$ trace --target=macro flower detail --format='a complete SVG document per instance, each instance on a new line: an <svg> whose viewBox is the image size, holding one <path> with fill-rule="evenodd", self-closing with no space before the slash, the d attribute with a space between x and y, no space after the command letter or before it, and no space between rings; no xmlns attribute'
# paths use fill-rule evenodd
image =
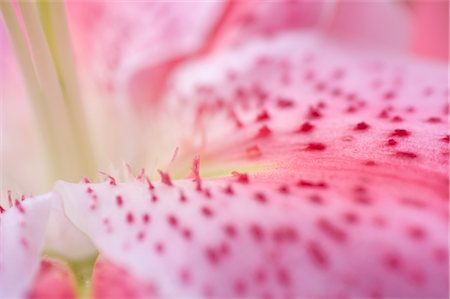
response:
<svg viewBox="0 0 450 299"><path fill-rule="evenodd" d="M383 50L369 51L339 41L345 32L298 29L315 25L321 8L299 1L299 12L273 4L283 17L278 21L266 17L271 4L224 6L209 4L201 7L204 20L191 20L177 10L183 7L173 3L163 7L174 14L173 18L162 19L151 35L132 35L142 18L123 24L117 16L120 7L98 5L100 21L82 12L92 12L90 4L69 3L69 23L81 44L75 53L86 60L79 67L92 82L79 81L91 98L117 95L122 102L97 110L99 104L93 104L86 120L99 126L89 131L96 154L92 157L101 168L98 178L89 174L74 180L62 177L42 195L19 197L12 193L2 202L0 224L0 297L25 298L285 298L447 298L449 293L448 254L448 159L449 155L447 61L430 61L406 53ZM91 49L83 47L117 18L113 33L126 31L138 49L154 38L161 38L161 49L184 41L173 34L173 43L156 35L173 22L176 30L182 20L199 27L195 50L184 50L170 57L154 53L153 62L134 54L132 43L119 45L111 54L116 63L106 64L101 54L111 44L109 39ZM140 9L154 15L162 8L149 2L128 9L137 17ZM94 25L92 33L77 25L83 15ZM234 20L242 20L242 13L251 26L241 33ZM345 2L337 11L337 21L346 11ZM296 16L306 15L310 8L309 20L299 22ZM116 166L129 157L131 165ZM419 53L436 53L422 47ZM118 35L102 36L114 40ZM99 72L91 77L95 65ZM203 46L212 40L214 46Z"/></svg>

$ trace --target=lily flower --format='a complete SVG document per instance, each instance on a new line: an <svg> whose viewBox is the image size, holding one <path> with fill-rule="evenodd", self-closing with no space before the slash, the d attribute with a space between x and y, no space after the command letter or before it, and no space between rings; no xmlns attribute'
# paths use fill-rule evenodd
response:
<svg viewBox="0 0 450 299"><path fill-rule="evenodd" d="M10 191L0 205L0 298L449 298L448 244L449 240L448 119L448 36L442 26L448 21L448 2L403 4L386 2L377 4L292 2L147 2L139 3L67 2L67 16L64 3L3 1L1 7L12 48L8 48L3 30L4 53L15 54L23 75L21 81L12 57L2 60L7 75L2 80L8 83L2 105L18 101L2 128L12 148L2 145L9 158L2 170L6 183L38 196L18 196ZM27 139L17 137L26 132L36 134ZM390 22L379 24L382 15ZM22 102L29 98L32 108Z"/></svg>

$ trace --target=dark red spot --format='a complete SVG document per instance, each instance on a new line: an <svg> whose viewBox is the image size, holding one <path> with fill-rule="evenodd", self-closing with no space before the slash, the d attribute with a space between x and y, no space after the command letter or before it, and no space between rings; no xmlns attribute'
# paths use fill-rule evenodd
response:
<svg viewBox="0 0 450 299"><path fill-rule="evenodd" d="M183 237L187 240L191 240L192 238L192 233L190 229L186 228L185 227L182 231L182 233Z"/></svg>
<svg viewBox="0 0 450 299"><path fill-rule="evenodd" d="M279 268L276 274L277 280L280 285L285 286L285 287L290 285L291 281L291 279L289 273L286 269L282 268L280 270Z"/></svg>
<svg viewBox="0 0 450 299"><path fill-rule="evenodd" d="M395 156L402 158L404 158L413 159L418 157L416 153L404 151L397 151L396 153L395 151Z"/></svg>
<svg viewBox="0 0 450 299"><path fill-rule="evenodd" d="M317 205L321 205L324 204L324 200L320 195L316 194L309 196L308 198L310 202Z"/></svg>
<svg viewBox="0 0 450 299"><path fill-rule="evenodd" d="M145 232L142 231L138 233L137 238L138 241L141 241L145 239Z"/></svg>
<svg viewBox="0 0 450 299"><path fill-rule="evenodd" d="M406 137L411 135L411 132L404 129L397 129L393 130L390 134L391 137Z"/></svg>
<svg viewBox="0 0 450 299"><path fill-rule="evenodd" d="M205 206L201 208L201 212L205 217L209 218L214 216L214 213L212 209L208 207Z"/></svg>
<svg viewBox="0 0 450 299"><path fill-rule="evenodd" d="M178 219L173 215L168 215L167 220L169 224L173 227L177 227L178 225Z"/></svg>
<svg viewBox="0 0 450 299"><path fill-rule="evenodd" d="M351 113L349 114L356 112L357 110L357 108L355 106L351 105L349 105L345 111L347 113Z"/></svg>
<svg viewBox="0 0 450 299"><path fill-rule="evenodd" d="M309 143L308 145L307 143L306 150L311 151L322 151L326 149L326 145L322 143Z"/></svg>
<svg viewBox="0 0 450 299"><path fill-rule="evenodd" d="M249 178L247 173L240 173L236 171L233 171L232 173L233 177L235 177L238 182L241 183L245 184L249 182Z"/></svg>
<svg viewBox="0 0 450 299"><path fill-rule="evenodd" d="M342 91L339 87L336 87L331 90L331 94L336 97L337 97L341 96L343 92Z"/></svg>
<svg viewBox="0 0 450 299"><path fill-rule="evenodd" d="M386 143L387 146L393 146L397 145L398 142L394 139L391 138L387 140Z"/></svg>
<svg viewBox="0 0 450 299"><path fill-rule="evenodd" d="M258 225L256 224L254 224L250 226L250 232L254 239L259 242L264 240L264 232L262 228Z"/></svg>
<svg viewBox="0 0 450 299"><path fill-rule="evenodd" d="M150 215L146 213L145 212L142 216L142 220L144 223L148 223L150 220Z"/></svg>
<svg viewBox="0 0 450 299"><path fill-rule="evenodd" d="M318 82L315 87L316 90L320 92L325 90L327 86L326 85L324 82Z"/></svg>
<svg viewBox="0 0 450 299"><path fill-rule="evenodd" d="M158 200L158 196L157 198L156 194L152 193L151 197L151 201L153 202L157 202Z"/></svg>
<svg viewBox="0 0 450 299"><path fill-rule="evenodd" d="M424 229L420 227L413 226L413 227L408 228L408 230L407 232L410 237L415 240L421 241L426 238L426 233Z"/></svg>
<svg viewBox="0 0 450 299"><path fill-rule="evenodd" d="M241 295L245 294L247 288L246 284L242 281L240 280L238 280L234 283L233 288L236 294Z"/></svg>
<svg viewBox="0 0 450 299"><path fill-rule="evenodd" d="M307 114L307 117L311 119L318 119L322 117L322 115L319 109L314 107L310 107Z"/></svg>
<svg viewBox="0 0 450 299"><path fill-rule="evenodd" d="M434 259L440 264L447 263L448 259L448 254L449 254L447 249L445 248L436 248L433 253Z"/></svg>
<svg viewBox="0 0 450 299"><path fill-rule="evenodd" d="M234 193L234 191L232 187L230 186L232 185L227 185L223 190L224 193L229 195L233 195Z"/></svg>
<svg viewBox="0 0 450 299"><path fill-rule="evenodd" d="M255 121L258 122L260 122L270 120L270 116L268 112L265 110L264 110L259 114L258 114Z"/></svg>
<svg viewBox="0 0 450 299"><path fill-rule="evenodd" d="M347 212L343 214L343 218L346 223L351 224L357 224L359 222L359 218L358 215L352 212Z"/></svg>
<svg viewBox="0 0 450 299"><path fill-rule="evenodd" d="M317 265L322 268L326 268L329 266L329 262L327 257L321 245L318 243L314 241L310 241L307 246L307 250L312 259L316 264Z"/></svg>
<svg viewBox="0 0 450 299"><path fill-rule="evenodd" d="M375 166L376 164L376 162L372 160L367 160L366 162L365 160L363 164L367 166Z"/></svg>
<svg viewBox="0 0 450 299"><path fill-rule="evenodd" d="M409 106L406 108L406 112L410 113L414 113L416 111L415 107L411 106Z"/></svg>
<svg viewBox="0 0 450 299"><path fill-rule="evenodd" d="M277 104L278 107L281 108L291 108L294 104L295 103L291 100L287 99L278 99Z"/></svg>
<svg viewBox="0 0 450 299"><path fill-rule="evenodd" d="M267 202L267 198L266 197L263 193L257 192L259 193L255 193L254 197L256 201L257 201L261 203L265 203Z"/></svg>
<svg viewBox="0 0 450 299"><path fill-rule="evenodd" d="M147 184L148 189L150 190L154 190L154 187L150 180L146 175L145 177L145 181Z"/></svg>
<svg viewBox="0 0 450 299"><path fill-rule="evenodd" d="M227 235L231 238L235 237L237 234L236 228L233 225L229 224L228 224L223 227L226 234Z"/></svg>
<svg viewBox="0 0 450 299"><path fill-rule="evenodd" d="M283 194L288 194L289 192L289 187L286 185L281 185L278 189L279 192Z"/></svg>
<svg viewBox="0 0 450 299"><path fill-rule="evenodd" d="M300 180L297 182L297 186L299 187L308 188L312 188L325 189L329 186L324 182L313 182L305 180Z"/></svg>
<svg viewBox="0 0 450 299"><path fill-rule="evenodd" d="M351 92L346 95L346 99L351 102L352 101L354 101L357 97L357 95L355 93Z"/></svg>
<svg viewBox="0 0 450 299"><path fill-rule="evenodd" d="M165 251L165 247L163 243L159 242L155 244L155 251L159 254L163 254Z"/></svg>
<svg viewBox="0 0 450 299"><path fill-rule="evenodd" d="M286 242L286 243L293 242L291 243L297 242L299 238L298 235L297 231L293 228L288 226L284 226L277 228L274 230L272 235L275 242L281 243Z"/></svg>
<svg viewBox="0 0 450 299"><path fill-rule="evenodd" d="M262 155L261 151L257 145L253 145L255 146L248 147L246 150L246 156L251 159L258 158Z"/></svg>
<svg viewBox="0 0 450 299"><path fill-rule="evenodd" d="M450 143L450 136L448 135L445 136L441 138L440 137L440 141L447 143Z"/></svg>
<svg viewBox="0 0 450 299"><path fill-rule="evenodd" d="M126 216L126 219L127 223L132 224L134 221L134 214L133 216L132 212L128 212Z"/></svg>
<svg viewBox="0 0 450 299"><path fill-rule="evenodd" d="M211 193L209 189L205 188L203 191L203 194L206 196L204 197L211 198L212 197Z"/></svg>
<svg viewBox="0 0 450 299"><path fill-rule="evenodd" d="M182 269L180 272L179 276L182 283L187 285L190 284L191 280L191 274L189 270L187 269Z"/></svg>
<svg viewBox="0 0 450 299"><path fill-rule="evenodd" d="M303 123L295 132L300 133L307 133L312 131L315 127L311 123L307 122Z"/></svg>
<svg viewBox="0 0 450 299"><path fill-rule="evenodd" d="M123 204L123 200L122 196L118 195L117 197L116 195L116 202L119 207L121 207Z"/></svg>
<svg viewBox="0 0 450 299"><path fill-rule="evenodd" d="M390 269L392 270L396 270L400 268L402 264L400 257L397 255L392 253L385 256L383 261L386 266Z"/></svg>
<svg viewBox="0 0 450 299"><path fill-rule="evenodd" d="M186 195L182 192L180 192L180 196L179 198L180 202L184 203L188 200L187 199Z"/></svg>
<svg viewBox="0 0 450 299"><path fill-rule="evenodd" d="M258 131L255 137L256 138L264 138L269 137L272 133L271 129L268 126L264 125Z"/></svg>
<svg viewBox="0 0 450 299"><path fill-rule="evenodd" d="M397 123L402 122L403 120L403 118L397 115L393 117L392 117L391 121Z"/></svg>
<svg viewBox="0 0 450 299"><path fill-rule="evenodd" d="M360 185L356 185L354 188L354 192L358 194L363 194L367 193L367 190L365 186Z"/></svg>
<svg viewBox="0 0 450 299"><path fill-rule="evenodd" d="M390 100L394 99L396 95L395 92L391 91L388 91L383 94L383 98L386 100Z"/></svg>
<svg viewBox="0 0 450 299"><path fill-rule="evenodd" d="M384 119L385 119L389 117L389 110L385 109L384 109L379 113L378 117Z"/></svg>
<svg viewBox="0 0 450 299"><path fill-rule="evenodd" d="M440 123L443 121L438 117L429 117L426 121L426 122L434 124L436 123Z"/></svg>
<svg viewBox="0 0 450 299"><path fill-rule="evenodd" d="M267 275L263 269L257 269L259 270L255 271L254 276L255 282L260 284L266 281L267 277Z"/></svg>
<svg viewBox="0 0 450 299"><path fill-rule="evenodd" d="M213 248L206 248L205 253L206 258L208 259L211 264L215 265L219 262L220 256L218 252Z"/></svg>
<svg viewBox="0 0 450 299"><path fill-rule="evenodd" d="M355 202L362 205L368 205L372 204L372 200L366 196L362 195L355 197Z"/></svg>
<svg viewBox="0 0 450 299"><path fill-rule="evenodd" d="M320 230L327 235L336 241L341 242L342 242L346 241L347 237L347 235L343 230L336 226L328 220L324 218L322 218L318 220L317 224Z"/></svg>
<svg viewBox="0 0 450 299"><path fill-rule="evenodd" d="M360 122L355 125L354 130L359 131L364 131L369 129L370 127L367 123L363 122Z"/></svg>

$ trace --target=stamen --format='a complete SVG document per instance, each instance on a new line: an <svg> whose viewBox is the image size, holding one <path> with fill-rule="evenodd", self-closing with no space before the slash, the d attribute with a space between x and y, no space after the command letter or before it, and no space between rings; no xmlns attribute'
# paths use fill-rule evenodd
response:
<svg viewBox="0 0 450 299"><path fill-rule="evenodd" d="M104 172L100 171L99 170L99 174L103 175L104 176L109 179L109 181L110 185L115 186L117 185L117 183L115 179L115 178L108 174Z"/></svg>
<svg viewBox="0 0 450 299"><path fill-rule="evenodd" d="M197 191L201 191L202 190L200 172L200 160L199 156L196 156L193 161L192 170L193 181L196 182L196 189Z"/></svg>
<svg viewBox="0 0 450 299"><path fill-rule="evenodd" d="M173 186L171 179L168 173L161 171L163 170L158 170L159 173L161 178L161 182L166 185L169 186Z"/></svg>

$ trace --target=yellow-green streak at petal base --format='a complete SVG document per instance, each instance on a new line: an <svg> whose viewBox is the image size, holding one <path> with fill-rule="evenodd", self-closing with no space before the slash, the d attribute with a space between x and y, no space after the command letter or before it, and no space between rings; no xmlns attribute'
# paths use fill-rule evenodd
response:
<svg viewBox="0 0 450 299"><path fill-rule="evenodd" d="M56 69L61 88L74 128L77 139L80 143L78 147L80 151L79 155L87 175L93 176L97 170L89 138L81 97L76 68L74 64L74 58L66 14L64 2L56 2L44 0L39 0L38 6L41 22L44 30Z"/></svg>
<svg viewBox="0 0 450 299"><path fill-rule="evenodd" d="M53 252L45 252L44 255L65 262L70 269L75 279L77 298L91 298L91 291L92 281L91 283L92 273L98 256L97 254L80 260L71 260L64 257Z"/></svg>

